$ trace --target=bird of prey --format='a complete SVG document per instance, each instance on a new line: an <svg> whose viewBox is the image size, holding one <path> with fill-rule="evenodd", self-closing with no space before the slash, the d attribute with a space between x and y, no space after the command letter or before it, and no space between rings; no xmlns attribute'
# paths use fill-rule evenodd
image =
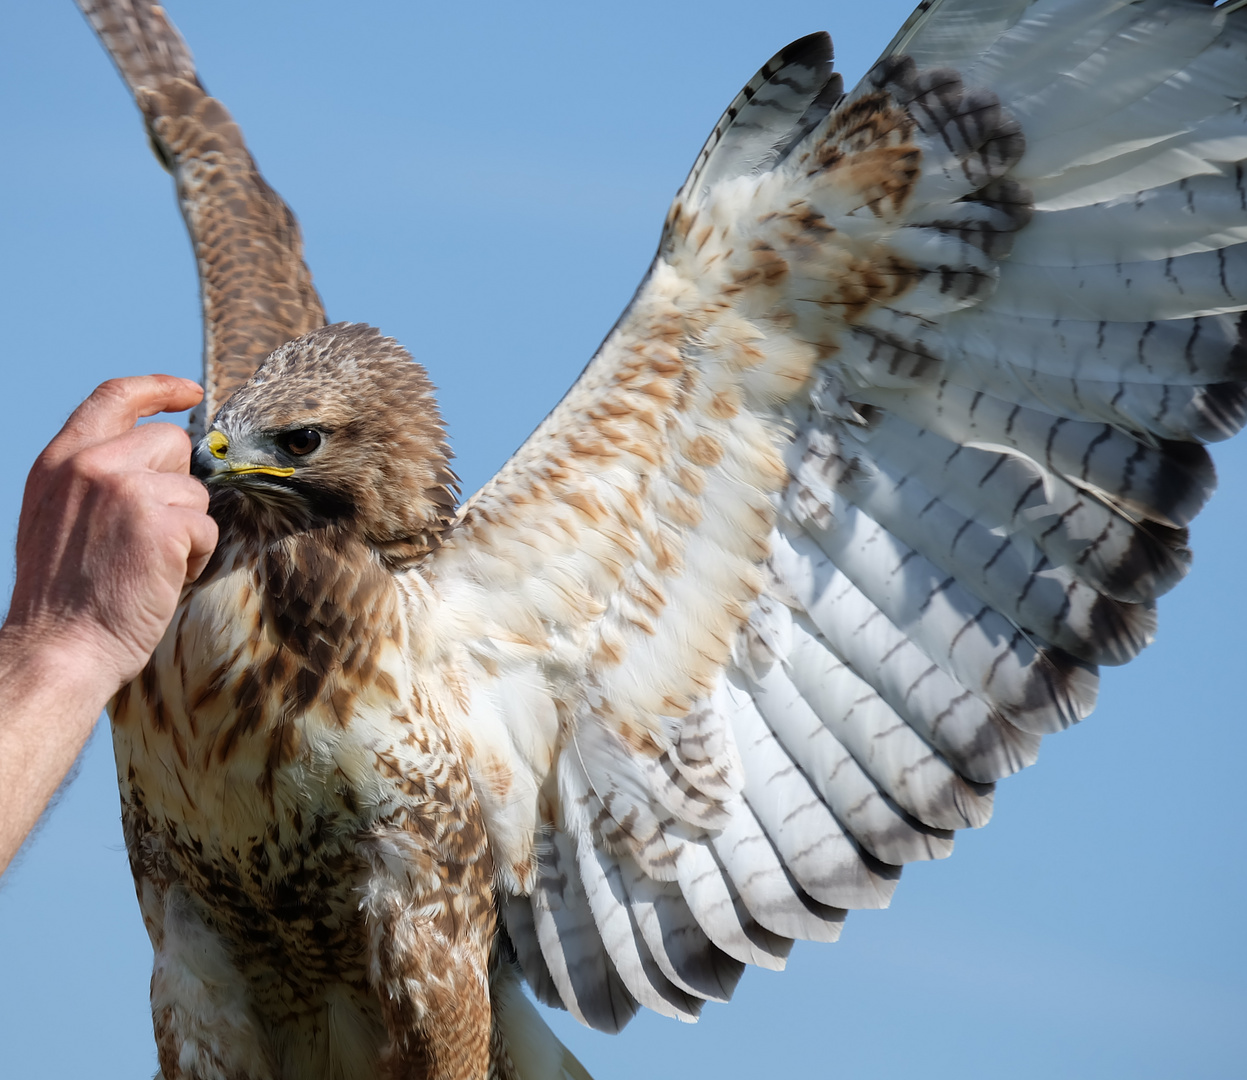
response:
<svg viewBox="0 0 1247 1080"><path fill-rule="evenodd" d="M429 381L399 345L364 324L325 324L291 214L260 176L226 110L201 87L188 52L160 9L140 0L81 1L142 108L156 153L174 175L201 269L208 393L193 465L209 487L222 541L146 670L111 707L127 846L155 956L151 1002L163 1078L584 1076L526 1003L518 983L598 1029L617 1030L642 1006L683 1019L730 995L746 964L780 968L794 939L835 940L849 909L886 906L905 863L949 855L955 830L987 822L995 782L1034 761L1040 740L1091 711L1099 665L1127 662L1152 638L1155 600L1188 569L1187 527L1214 487L1205 444L1244 424L1247 195L1247 18L1235 3L1086 0L935 0L922 4L858 87L844 94L822 34L783 48L728 106L671 206L651 270L580 380L498 475L461 507Z"/></svg>

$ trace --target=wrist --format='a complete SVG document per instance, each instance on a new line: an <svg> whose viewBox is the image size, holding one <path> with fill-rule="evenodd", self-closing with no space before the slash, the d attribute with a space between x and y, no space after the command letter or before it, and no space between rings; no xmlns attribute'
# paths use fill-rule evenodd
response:
<svg viewBox="0 0 1247 1080"><path fill-rule="evenodd" d="M120 687L121 680L107 653L89 633L61 628L55 631L9 619L0 628L0 682L27 695L37 695L44 690L53 690L69 713L77 713L84 709L97 717Z"/></svg>

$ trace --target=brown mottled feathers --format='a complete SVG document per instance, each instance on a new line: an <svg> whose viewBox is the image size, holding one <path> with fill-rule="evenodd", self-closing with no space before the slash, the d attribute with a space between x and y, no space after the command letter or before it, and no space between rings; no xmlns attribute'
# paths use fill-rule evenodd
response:
<svg viewBox="0 0 1247 1080"><path fill-rule="evenodd" d="M220 101L208 95L199 80L188 48L161 8L147 0L77 0L104 44L144 115L153 151L176 180L178 197L196 255L204 314L204 401L192 418L192 429L198 434L231 394L275 347L325 324L324 309L303 259L301 232L293 213L263 179L235 122Z"/></svg>
<svg viewBox="0 0 1247 1080"><path fill-rule="evenodd" d="M337 323L314 332L273 352L255 378L239 390L217 417L214 425L228 433L258 428L269 430L319 429L334 451L301 461L300 488L305 491L315 490L314 519L322 521L337 519L359 529L390 572L411 565L436 547L458 503L458 479L450 467L450 453L431 385L423 369L394 340L365 325Z"/></svg>
<svg viewBox="0 0 1247 1080"><path fill-rule="evenodd" d="M222 540L142 676L116 698L113 729L129 848L156 960L152 1004L166 1080L579 1077L516 992L515 962L539 998L602 1030L619 1030L642 1006L686 1021L730 994L746 963L780 969L794 939L835 941L849 909L886 907L904 864L950 855L954 831L988 822L995 783L1035 761L1041 738L1088 715L1102 665L1129 661L1153 636L1156 599L1186 572L1186 527L1214 485L1204 443L1247 423L1247 236L1240 227L1247 126L1223 72L1247 57L1247 18L1186 0L1079 0L1089 26L1068 26L1062 0L943 0L845 97L820 34L785 48L736 97L677 196L648 276L581 379L498 474L460 510L430 383L405 352L368 326L322 323L287 209L261 180L229 115L200 87L183 46L154 6L86 7L146 114L156 147L176 176L204 278L210 411L265 352L274 351L218 412L192 463L209 487Z"/></svg>

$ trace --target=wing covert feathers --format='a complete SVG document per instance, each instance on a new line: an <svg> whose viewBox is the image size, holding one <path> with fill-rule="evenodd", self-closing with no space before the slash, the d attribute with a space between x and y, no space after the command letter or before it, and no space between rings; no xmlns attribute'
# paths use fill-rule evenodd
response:
<svg viewBox="0 0 1247 1080"><path fill-rule="evenodd" d="M640 1005L692 1020L702 1000L726 999L746 963L781 968L793 938L835 940L848 908L886 906L904 862L948 856L954 832L989 820L996 781L1034 762L1041 737L1083 719L1095 704L1099 665L1127 662L1153 638L1156 601L1190 566L1187 529L1216 482L1204 442L1233 435L1247 419L1247 117L1247 14L1193 2L1094 0L933 0L922 5L863 83L844 97L821 34L789 45L750 82L721 118L672 206L650 275L582 378L495 479L471 500L424 574L456 622L460 650L446 657L473 694L462 722L507 887L506 919L534 993L594 1026L617 1030Z"/></svg>
<svg viewBox="0 0 1247 1080"><path fill-rule="evenodd" d="M715 127L669 212L651 273L581 379L499 474L465 505L441 547L405 578L414 648L461 705L446 718L470 763L504 894L502 912L516 963L538 998L604 1030L618 1030L643 1006L691 1022L706 1000L727 1000L747 964L781 969L794 938L835 941L849 909L886 907L905 863L950 855L955 831L989 821L996 782L1037 760L1040 738L1083 719L1095 705L1099 665L1130 661L1155 634L1155 603L1190 567L1187 528L1216 485L1205 443L1235 434L1247 420L1247 12L1191 0L927 0L856 89L845 96L824 34L786 47L745 86ZM156 154L173 174L200 270L208 416L273 348L325 323L292 214L262 179L229 112L203 89L182 38L149 0L78 0L142 109ZM522 1075L585 1075L555 1039L510 1037ZM493 986L503 1024L528 1022L511 975Z"/></svg>
<svg viewBox="0 0 1247 1080"><path fill-rule="evenodd" d="M239 129L221 102L208 95L200 82L190 52L162 8L148 0L79 0L79 6L108 50L143 114L153 151L175 178L178 198L196 256L204 318L203 378L206 398L192 416L192 431L199 431L233 392L277 346L326 324L323 308L303 259L301 231L293 214L260 174Z"/></svg>

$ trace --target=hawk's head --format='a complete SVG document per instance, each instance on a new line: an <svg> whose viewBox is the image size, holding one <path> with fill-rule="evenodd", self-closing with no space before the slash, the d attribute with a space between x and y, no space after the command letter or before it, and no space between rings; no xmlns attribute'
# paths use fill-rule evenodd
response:
<svg viewBox="0 0 1247 1080"><path fill-rule="evenodd" d="M191 471L210 487L212 512L223 532L250 528L270 537L333 524L352 531L376 549L389 565L401 565L429 550L454 513L458 481L452 471L443 427L426 373L396 342L366 325L341 323L325 327L279 347L227 401L194 451Z"/></svg>

